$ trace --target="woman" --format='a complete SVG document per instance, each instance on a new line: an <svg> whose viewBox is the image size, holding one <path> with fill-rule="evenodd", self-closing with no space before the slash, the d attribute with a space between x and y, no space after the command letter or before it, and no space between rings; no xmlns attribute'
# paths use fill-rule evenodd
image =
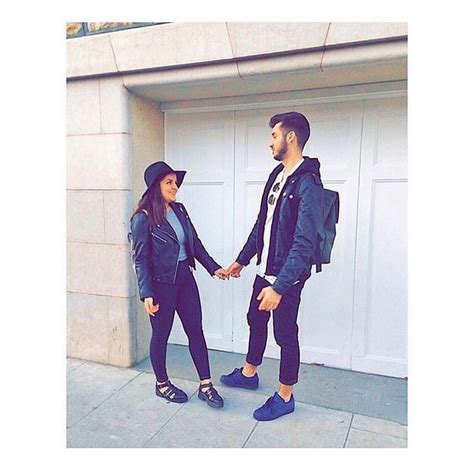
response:
<svg viewBox="0 0 474 474"><path fill-rule="evenodd" d="M223 401L211 381L207 348L203 332L201 307L198 289L190 268L195 268L195 258L203 265L211 276L215 275L221 279L228 279L227 273L208 254L198 236L184 206L176 201L176 195L185 175L186 171L175 171L163 161L152 163L146 170L144 177L147 187L131 219L131 238L134 266L138 282L140 299L144 302L145 309L150 316L152 328L152 336L150 344L150 357L156 377L156 395L172 402L183 403L188 400L186 393L172 384L168 377L166 369L166 348L176 310L179 316L189 341L189 349L200 379L198 397L212 407L219 408L223 406Z"/></svg>

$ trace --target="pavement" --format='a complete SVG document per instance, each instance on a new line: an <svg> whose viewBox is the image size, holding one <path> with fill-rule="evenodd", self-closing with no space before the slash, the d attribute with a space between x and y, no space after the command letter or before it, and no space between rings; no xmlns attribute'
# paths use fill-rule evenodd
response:
<svg viewBox="0 0 474 474"><path fill-rule="evenodd" d="M257 422L252 415L253 411L264 403L277 387L279 360L266 358L259 368L260 386L256 391L230 388L220 384L219 376L243 365L244 355L210 350L209 355L214 384L225 401L223 409L212 409L197 397L198 379L187 347L169 344L167 356L168 373L173 383L188 393L189 401L184 404L174 404L157 397L154 392L155 379L149 358L132 368L121 368L75 359L67 359L67 448L403 448L407 447L407 380L301 363L299 381L294 390L296 405L295 412L270 422Z"/></svg>

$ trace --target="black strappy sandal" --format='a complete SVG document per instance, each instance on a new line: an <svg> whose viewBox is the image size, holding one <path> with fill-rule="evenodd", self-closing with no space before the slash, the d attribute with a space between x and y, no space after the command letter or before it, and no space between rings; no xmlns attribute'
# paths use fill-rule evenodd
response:
<svg viewBox="0 0 474 474"><path fill-rule="evenodd" d="M214 408L222 408L224 404L222 397L218 393L211 382L204 384L200 384L198 394L198 398L206 402L210 406ZM201 389L208 388L208 390L204 391Z"/></svg>
<svg viewBox="0 0 474 474"><path fill-rule="evenodd" d="M175 403L184 403L188 401L187 394L183 391L175 386L168 380L168 381L161 383L156 382L155 391L156 395L169 401ZM166 387L168 388L163 392L158 389Z"/></svg>

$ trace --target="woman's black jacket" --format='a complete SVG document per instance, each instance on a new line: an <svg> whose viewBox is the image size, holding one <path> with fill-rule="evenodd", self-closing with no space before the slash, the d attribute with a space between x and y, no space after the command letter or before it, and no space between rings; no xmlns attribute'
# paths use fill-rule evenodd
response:
<svg viewBox="0 0 474 474"><path fill-rule="evenodd" d="M155 282L175 284L178 265L179 243L176 235L171 225L167 222L161 225L151 224L145 211L140 211L133 215L131 221L131 231L129 235L131 242L134 267L138 282L139 294L141 301L148 297L153 297L156 293L156 287ZM186 238L186 248L188 256L188 264L195 269L195 259L199 261L212 276L221 266L214 261L202 244L183 204L178 202L170 204L176 214L184 230Z"/></svg>

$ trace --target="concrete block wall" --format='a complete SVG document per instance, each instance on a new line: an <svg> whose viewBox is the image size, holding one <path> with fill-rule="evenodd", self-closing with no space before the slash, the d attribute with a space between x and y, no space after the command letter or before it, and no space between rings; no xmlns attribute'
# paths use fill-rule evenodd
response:
<svg viewBox="0 0 474 474"><path fill-rule="evenodd" d="M145 188L143 177L144 170L151 162L164 159L164 120L159 105L131 94L124 87L122 77L70 81L67 86L67 348L68 356L120 366L128 367L148 356L150 331L148 318L137 296L136 280L132 267L127 236L130 217Z"/></svg>
<svg viewBox="0 0 474 474"><path fill-rule="evenodd" d="M132 280L127 231L133 204L131 156L132 142L130 128L130 98L121 78L100 78L96 79L69 82L67 86L67 350L68 356L122 366L130 366L135 362L137 353L135 286Z"/></svg>

